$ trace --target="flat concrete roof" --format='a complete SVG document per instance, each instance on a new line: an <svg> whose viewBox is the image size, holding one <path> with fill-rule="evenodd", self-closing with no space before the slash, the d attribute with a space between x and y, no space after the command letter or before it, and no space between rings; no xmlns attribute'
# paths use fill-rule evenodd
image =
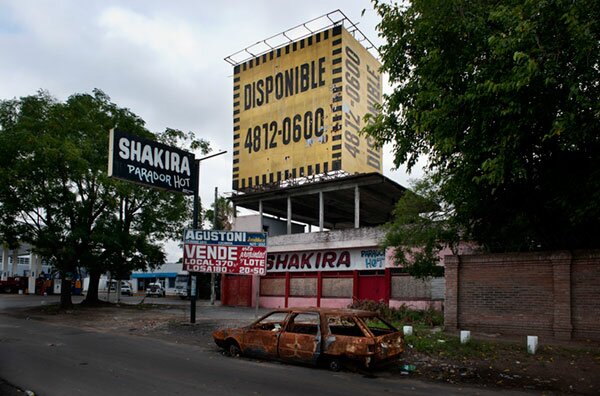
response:
<svg viewBox="0 0 600 396"><path fill-rule="evenodd" d="M384 224L391 218L391 214L398 200L406 190L406 188L379 173L359 174L339 177L312 183L301 184L267 190L244 193L233 195L230 199L237 206L253 210L259 211L259 202L262 201L263 213L287 220L287 198L290 197L292 209L292 220L316 226L319 224L319 193L323 192L324 204L324 227L330 229L354 228L355 204L355 188L358 187L360 199L360 227L371 227Z"/></svg>

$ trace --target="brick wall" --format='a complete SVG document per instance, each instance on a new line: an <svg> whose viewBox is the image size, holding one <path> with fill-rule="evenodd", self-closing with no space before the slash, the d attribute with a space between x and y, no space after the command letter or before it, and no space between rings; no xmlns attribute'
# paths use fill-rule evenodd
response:
<svg viewBox="0 0 600 396"><path fill-rule="evenodd" d="M566 339L576 338L600 340L600 251L590 252L560 252L482 255L447 256L445 260L446 293L445 310L445 323L447 328L497 333L518 334L531 334Z"/></svg>

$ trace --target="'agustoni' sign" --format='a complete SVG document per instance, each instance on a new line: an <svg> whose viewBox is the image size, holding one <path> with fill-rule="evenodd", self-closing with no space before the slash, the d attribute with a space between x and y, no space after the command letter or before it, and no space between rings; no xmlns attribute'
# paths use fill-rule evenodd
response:
<svg viewBox="0 0 600 396"><path fill-rule="evenodd" d="M262 275L266 274L266 233L231 231L199 230L184 230L184 246L183 269L190 272L197 272Z"/></svg>
<svg viewBox="0 0 600 396"><path fill-rule="evenodd" d="M194 163L194 155L186 151L144 138L113 129L110 133L109 154L109 176L157 188L185 193L193 193L196 187L197 179Z"/></svg>

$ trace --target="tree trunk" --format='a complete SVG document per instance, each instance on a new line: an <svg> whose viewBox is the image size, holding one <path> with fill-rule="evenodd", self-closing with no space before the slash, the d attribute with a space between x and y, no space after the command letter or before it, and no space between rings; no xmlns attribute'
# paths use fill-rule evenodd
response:
<svg viewBox="0 0 600 396"><path fill-rule="evenodd" d="M86 296L85 301L84 299L85 304L95 304L99 303L99 294L98 296L99 288L99 282L101 273L96 271L90 271L89 274L90 279Z"/></svg>
<svg viewBox="0 0 600 396"><path fill-rule="evenodd" d="M72 309L73 305L71 295L71 290L72 280L69 276L68 279L64 272L61 276L61 288L60 309Z"/></svg>

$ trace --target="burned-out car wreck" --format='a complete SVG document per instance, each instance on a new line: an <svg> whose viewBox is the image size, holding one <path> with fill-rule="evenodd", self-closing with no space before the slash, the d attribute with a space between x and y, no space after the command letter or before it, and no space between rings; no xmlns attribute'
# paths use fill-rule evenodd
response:
<svg viewBox="0 0 600 396"><path fill-rule="evenodd" d="M351 361L369 367L397 359L404 349L403 334L373 312L347 309L307 308L292 309L274 310L246 327L222 329L213 332L213 338L217 345L225 350L232 356L244 355L303 363L322 364L337 371L346 363Z"/></svg>

